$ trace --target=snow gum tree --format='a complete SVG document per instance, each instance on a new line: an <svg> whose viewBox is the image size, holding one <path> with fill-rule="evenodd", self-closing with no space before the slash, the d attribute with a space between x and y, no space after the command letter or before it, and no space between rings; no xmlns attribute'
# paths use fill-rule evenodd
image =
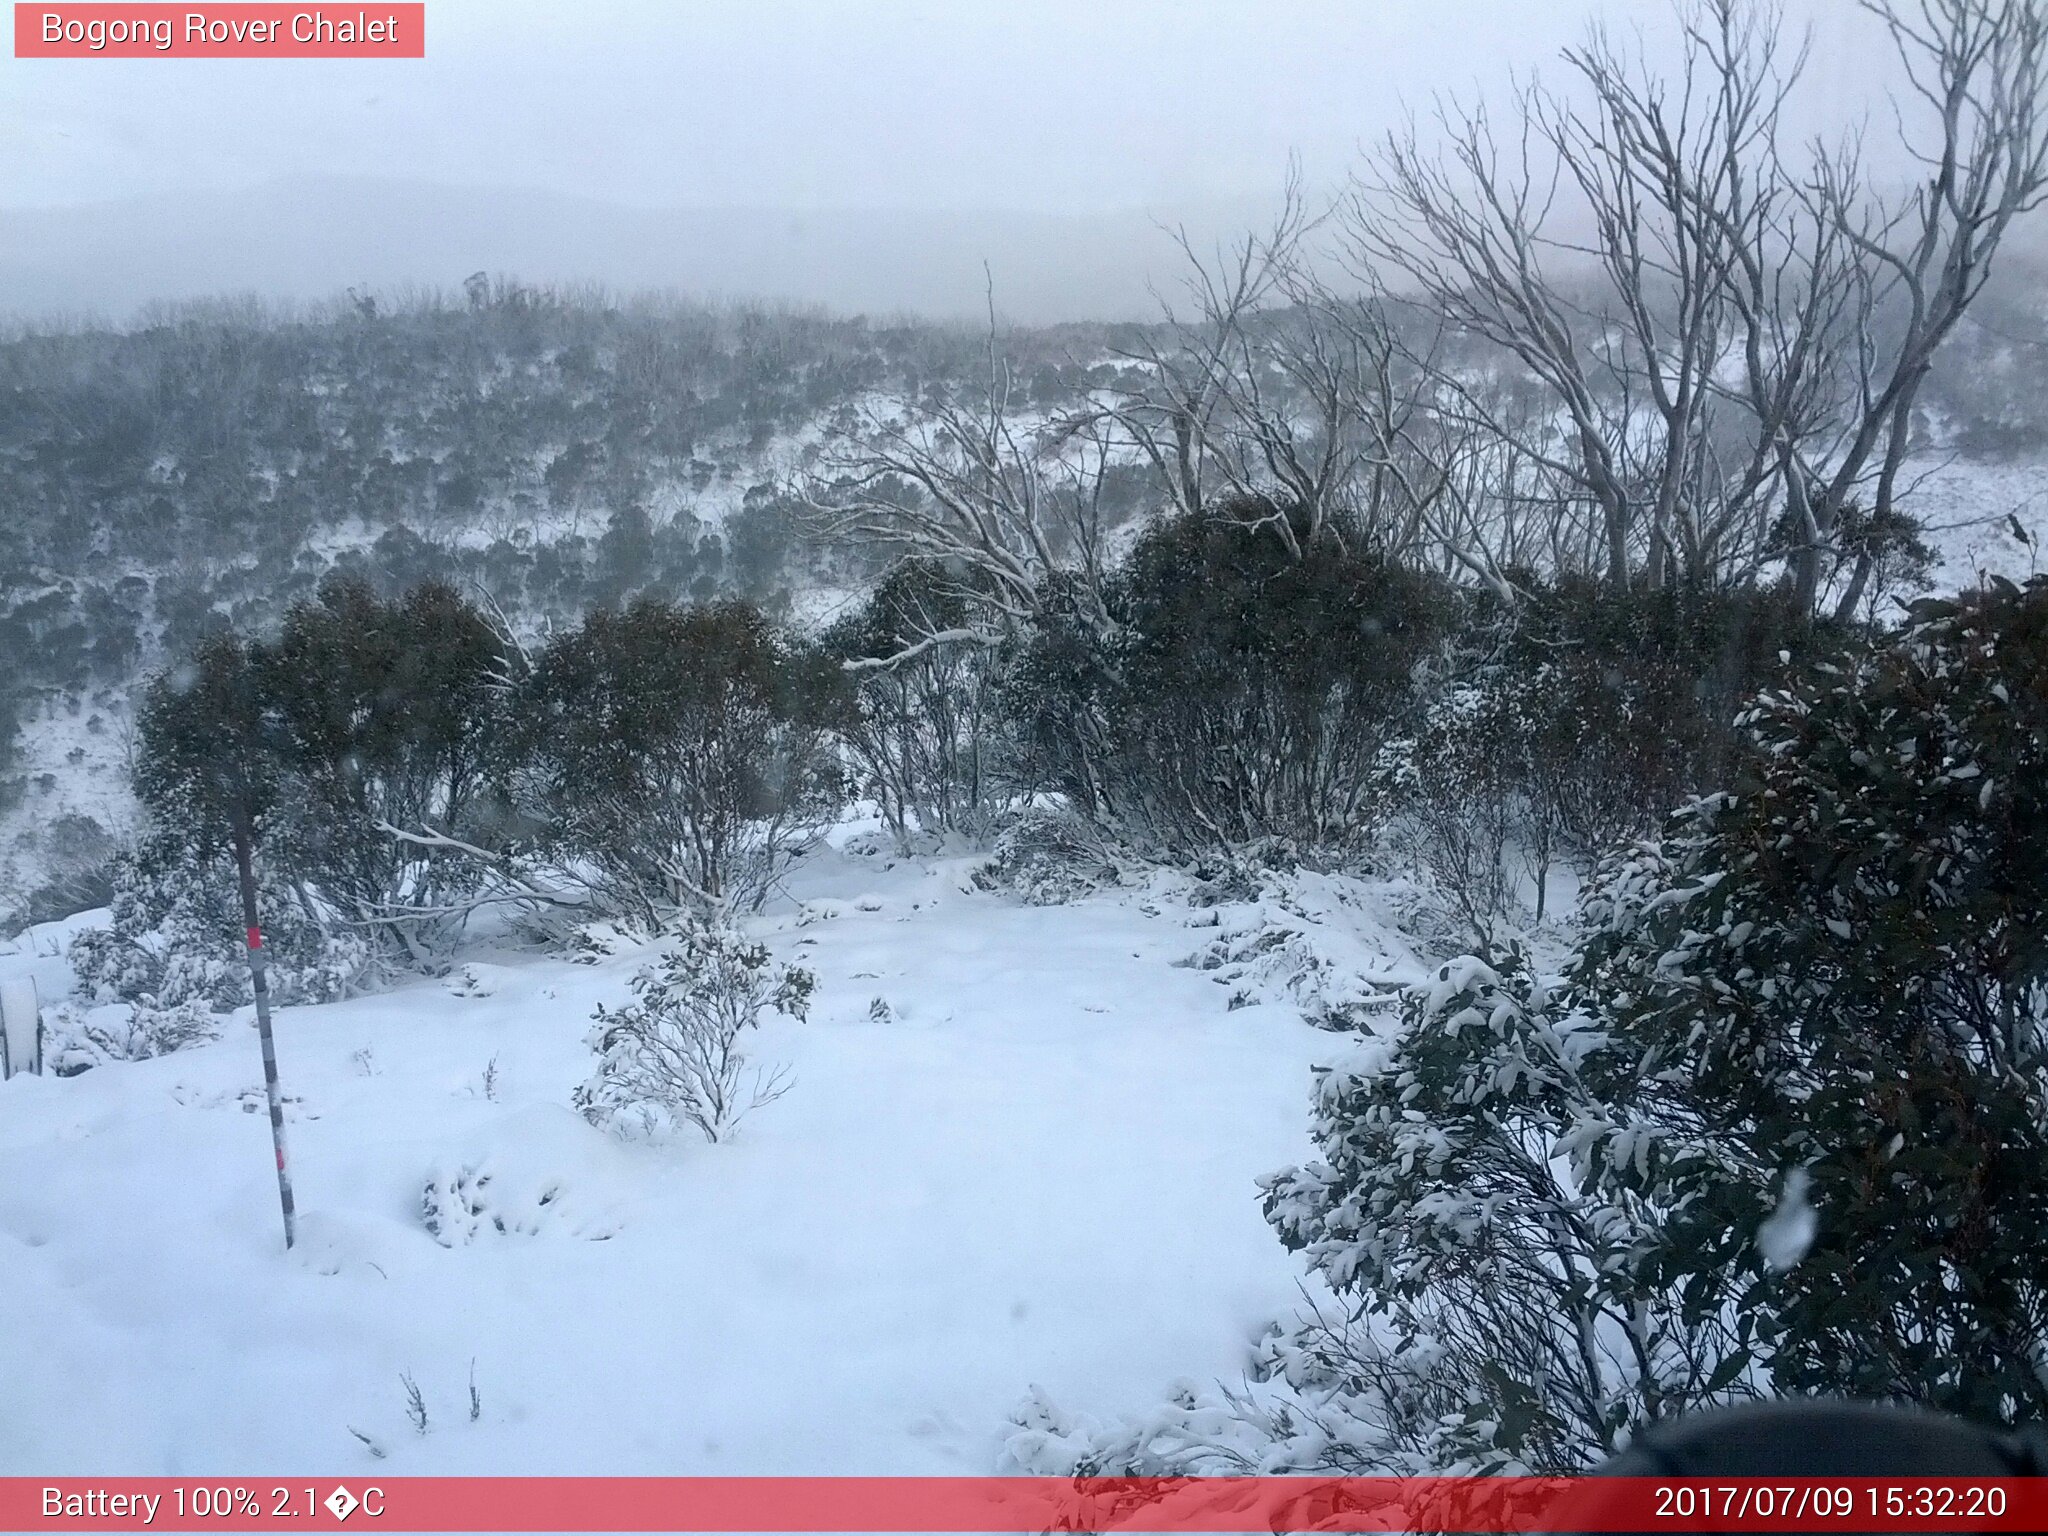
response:
<svg viewBox="0 0 2048 1536"><path fill-rule="evenodd" d="M1098 636L1080 622L1041 621L1005 678L1006 704L1037 786L1059 792L1093 818L1154 846L1176 849L1227 847L1278 837L1306 846L1337 845L1363 830L1374 757L1413 697L1414 671L1450 626L1456 598L1447 585L1361 548L1357 526L1333 511L1317 526L1303 508L1235 499L1148 526L1105 587L1114 630ZM1286 522L1303 559L1272 533L1275 516Z"/></svg>
<svg viewBox="0 0 2048 1536"><path fill-rule="evenodd" d="M519 709L529 749L518 774L535 819L548 825L556 854L575 863L605 906L652 932L688 914L705 915L758 903L789 862L835 814L843 791L839 766L828 748L828 733L846 706L845 674L811 650L788 641L751 605L733 603L687 608L643 598L624 610L598 610L546 647L524 687Z"/></svg>
<svg viewBox="0 0 2048 1536"><path fill-rule="evenodd" d="M385 940L414 964L432 967L455 940L476 904L487 867L471 854L426 838L393 835L426 831L493 850L505 840L491 791L506 734L496 681L502 662L499 639L480 613L444 583L425 582L386 602L361 580L329 578L314 600L293 605L277 638L258 651L265 703L276 725L277 753L293 784L287 803L292 830L292 876L353 923Z"/></svg>

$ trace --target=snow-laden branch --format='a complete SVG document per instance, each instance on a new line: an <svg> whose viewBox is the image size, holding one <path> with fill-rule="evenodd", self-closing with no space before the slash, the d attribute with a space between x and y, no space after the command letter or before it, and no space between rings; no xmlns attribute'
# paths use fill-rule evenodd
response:
<svg viewBox="0 0 2048 1536"><path fill-rule="evenodd" d="M932 633L886 657L848 659L841 663L842 671L859 672L890 669L914 659L921 654L937 646L951 644L969 644L990 645L996 643L996 638L979 630L967 627L958 627Z"/></svg>
<svg viewBox="0 0 2048 1536"><path fill-rule="evenodd" d="M385 904L377 915L364 919L366 923L411 921L423 916L457 916L494 904L526 902L550 906L575 908L588 905L587 896L544 889L514 872L507 856L426 827L415 832L379 819L372 829L399 842L429 850L458 854L486 866L499 889L478 893L450 903L419 905Z"/></svg>

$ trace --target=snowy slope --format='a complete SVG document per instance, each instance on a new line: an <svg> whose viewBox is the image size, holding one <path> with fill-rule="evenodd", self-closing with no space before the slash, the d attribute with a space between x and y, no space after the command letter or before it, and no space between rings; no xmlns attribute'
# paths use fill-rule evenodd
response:
<svg viewBox="0 0 2048 1536"><path fill-rule="evenodd" d="M624 1143L589 1127L566 1106L592 1059L583 1042L592 1005L621 999L641 954L584 965L507 951L475 954L466 976L279 1016L279 1048L305 1237L294 1255L282 1252L254 1032L239 1019L219 1043L153 1061L0 1084L0 1383L0 1473L233 1473L369 1466L374 1440L390 1473L910 1473L990 1470L1007 1416L1032 1385L1110 1413L1151 1404L1175 1378L1234 1379L1251 1331L1296 1304L1298 1268L1259 1218L1254 1178L1304 1154L1308 1066L1332 1045L1271 987L1254 1000L1197 961L1209 918L1130 892L1044 909L970 889L965 864L824 851L791 883L796 900L759 922L777 952L819 973L811 1020L770 1022L754 1054L794 1069L795 1086L724 1145ZM419 1217L426 1180L482 1167L506 1226L444 1248ZM47 930L0 968L37 967L46 995L64 985ZM430 1418L424 1435L408 1423L401 1372L416 1378ZM472 1360L481 1414L468 1417Z"/></svg>
<svg viewBox="0 0 2048 1536"><path fill-rule="evenodd" d="M2048 567L2039 551L2048 538L2048 462L2028 460L1994 463L1959 459L1928 468L1911 485L1907 505L1924 526L1924 537L1938 557L1927 587L1934 593L1949 593L1971 585L1991 574L2021 581Z"/></svg>

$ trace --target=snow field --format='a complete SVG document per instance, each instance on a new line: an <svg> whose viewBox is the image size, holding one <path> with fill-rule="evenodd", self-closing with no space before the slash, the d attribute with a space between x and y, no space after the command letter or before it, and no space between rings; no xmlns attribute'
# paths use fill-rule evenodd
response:
<svg viewBox="0 0 2048 1536"><path fill-rule="evenodd" d="M450 977L329 1006L282 1009L277 1026L302 1242L283 1252L254 1030L238 1015L218 1043L155 1060L0 1086L0 1474L521 1473L974 1473L994 1468L1007 1417L1033 1387L1108 1414L1149 1406L1174 1379L1236 1380L1251 1333L1298 1302L1299 1269L1261 1220L1254 1179L1307 1153L1308 1066L1332 1047L1274 987L1255 1000L1189 960L1206 938L1186 908L1125 892L1043 909L970 889L971 860L906 861L833 849L813 855L757 931L820 978L809 1021L768 1020L753 1059L792 1068L794 1085L723 1144L626 1142L590 1127L567 1106L594 1059L584 1042L594 1005L622 1000L644 950L585 965L508 950L474 952ZM0 968L35 966L47 998L62 988L56 961L22 952ZM402 1372L417 1382L429 1419L423 1434L409 1421ZM421 1194L433 1178L444 1219L438 1239L421 1219Z"/></svg>

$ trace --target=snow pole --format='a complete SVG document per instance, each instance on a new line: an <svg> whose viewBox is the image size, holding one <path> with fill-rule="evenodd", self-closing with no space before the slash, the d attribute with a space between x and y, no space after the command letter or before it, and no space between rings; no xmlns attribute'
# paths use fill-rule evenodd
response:
<svg viewBox="0 0 2048 1536"><path fill-rule="evenodd" d="M289 1250L295 1243L295 1206L287 1158L281 1094L270 1014L267 980L267 963L258 918L253 863L252 839L246 825L235 826L234 842L248 959L257 1019L286 1246Z"/></svg>

